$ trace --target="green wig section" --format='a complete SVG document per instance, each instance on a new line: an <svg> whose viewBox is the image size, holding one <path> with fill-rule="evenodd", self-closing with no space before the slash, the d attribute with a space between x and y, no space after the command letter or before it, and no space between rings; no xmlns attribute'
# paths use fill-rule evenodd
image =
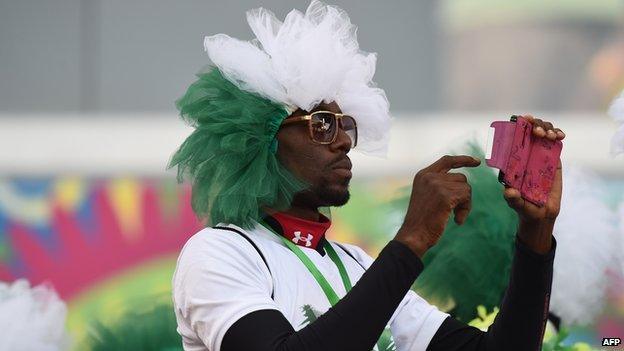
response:
<svg viewBox="0 0 624 351"><path fill-rule="evenodd" d="M192 178L192 208L199 217L208 219L210 224L232 223L248 229L261 215L264 206L280 210L288 208L295 193L305 189L306 185L280 164L275 153L275 137L281 123L290 114L283 106L252 93L243 91L227 80L217 68L211 67L207 72L197 74L198 80L191 85L183 97L176 102L182 118L195 129L175 153L168 167L178 166L178 180L182 181L186 177Z"/></svg>
<svg viewBox="0 0 624 351"><path fill-rule="evenodd" d="M176 332L177 324L172 305L168 303L161 303L152 308L137 312L128 312L120 319L110 326L99 322L94 323L90 329L90 336L86 346L92 351L183 351L181 336Z"/></svg>
<svg viewBox="0 0 624 351"><path fill-rule="evenodd" d="M485 163L483 151L473 142L467 145L467 153L483 160L479 167L462 169L472 187L472 209L465 223L459 227L450 217L444 233L438 243L427 252L423 260L425 268L415 283L414 289L425 298L453 307L448 313L461 320L467 322L475 318L477 307L481 305L490 310L499 305L508 283L518 220L515 211L509 208L503 197L503 186L498 182L496 174Z"/></svg>

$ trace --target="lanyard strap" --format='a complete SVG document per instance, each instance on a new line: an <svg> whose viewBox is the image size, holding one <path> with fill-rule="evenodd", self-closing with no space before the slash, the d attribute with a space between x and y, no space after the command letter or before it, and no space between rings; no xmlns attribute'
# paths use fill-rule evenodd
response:
<svg viewBox="0 0 624 351"><path fill-rule="evenodd" d="M307 255L296 245L281 235L272 230L270 226L266 225L264 226L278 236L284 243L300 260L313 276L327 297L332 306L336 304L340 299L330 284ZM350 291L352 287L350 280L345 267L334 249L328 241L325 240L324 247L330 258L338 268L346 292Z"/></svg>
<svg viewBox="0 0 624 351"><path fill-rule="evenodd" d="M333 307L340 299L332 287L308 256L296 245L292 242L274 231L267 223L264 227L279 237L286 246L298 257L315 279L324 292ZM338 269L345 288L346 293L350 291L352 287L350 280L345 267L334 249L326 239L324 243L324 248ZM386 340L386 343L390 342L388 338L390 334L389 329L386 328L377 343L378 349L382 350L382 339Z"/></svg>
<svg viewBox="0 0 624 351"><path fill-rule="evenodd" d="M338 269L342 280L345 287L345 291L348 292L351 290L352 286L348 275L346 269L344 265L338 256L335 250L327 240L325 240L324 247L325 250L328 254Z"/></svg>

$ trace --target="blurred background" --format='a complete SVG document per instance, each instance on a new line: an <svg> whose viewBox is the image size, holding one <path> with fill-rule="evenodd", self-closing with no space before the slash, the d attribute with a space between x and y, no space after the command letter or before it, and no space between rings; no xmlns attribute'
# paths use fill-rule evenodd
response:
<svg viewBox="0 0 624 351"><path fill-rule="evenodd" d="M202 45L204 36L223 32L246 41L253 37L245 22L245 10L261 6L273 10L280 19L294 8L304 11L309 1L111 0L0 0L0 281L27 278L33 285L48 281L68 304L68 329L77 343L85 337L91 320L111 321L130 307L169 297L171 277L181 245L202 226L189 209L189 184L177 184L174 172L165 170L168 160L190 131L178 117L173 103L194 79L194 74L209 62ZM333 211L332 238L362 245L373 256L393 235L404 213L387 205L402 194L414 173L443 154L458 151L471 139L484 149L491 120L507 120L511 114L531 113L555 124L567 133L562 159L566 166L580 167L596 175L606 186L602 201L615 212L624 200L624 157L609 156L610 139L618 124L605 113L610 103L624 87L624 0L521 0L400 0L376 1L342 0L331 2L346 10L357 27L361 50L378 53L376 83L386 91L395 120L388 159L376 159L353 152L354 176L350 203ZM598 322L578 332L579 340L595 342L605 336ZM609 320L611 330L624 331L623 312ZM624 298L616 294L611 306L624 311Z"/></svg>

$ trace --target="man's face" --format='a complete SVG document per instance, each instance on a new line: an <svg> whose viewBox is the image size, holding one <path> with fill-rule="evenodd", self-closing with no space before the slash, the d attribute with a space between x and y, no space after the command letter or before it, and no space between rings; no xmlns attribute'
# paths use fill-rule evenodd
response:
<svg viewBox="0 0 624 351"><path fill-rule="evenodd" d="M315 143L310 139L307 120L282 126L277 135L278 145L277 157L283 165L301 179L306 181L311 185L309 189L296 195L294 201L310 206L320 207L325 206L340 206L346 204L349 198L348 184L351 178L351 162L347 154L351 148L351 138L339 127L336 140L332 143L325 145ZM322 103L311 111L297 110L287 118L291 118L306 115L312 112L322 110L341 113L339 106L334 102L328 104Z"/></svg>

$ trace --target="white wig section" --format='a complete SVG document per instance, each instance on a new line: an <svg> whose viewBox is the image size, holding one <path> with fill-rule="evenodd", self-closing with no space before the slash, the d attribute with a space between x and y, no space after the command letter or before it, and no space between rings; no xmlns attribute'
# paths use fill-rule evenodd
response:
<svg viewBox="0 0 624 351"><path fill-rule="evenodd" d="M21 279L11 284L0 282L0 326L1 334L0 351L18 350L29 351L57 351L69 349L69 339L65 329L65 323L67 310L64 303L51 288L41 285L31 288L26 280Z"/></svg>
<svg viewBox="0 0 624 351"><path fill-rule="evenodd" d="M263 8L254 9L247 12L247 21L257 39L244 41L221 34L206 37L204 41L205 49L211 60L221 71L225 77L243 90L256 93L273 101L285 105L291 112L298 108L309 111L323 101L327 103L334 101L339 105L343 113L353 115L358 125L358 148L366 153L381 156L386 155L390 125L389 104L384 91L378 88L372 80L375 71L376 54L360 51L356 36L356 28L342 9L313 0L304 14L297 10L292 10L281 23L273 13Z"/></svg>
<svg viewBox="0 0 624 351"><path fill-rule="evenodd" d="M611 141L611 154L614 156L621 153L624 153L624 92L622 92L612 103L607 113L620 125L617 130Z"/></svg>
<svg viewBox="0 0 624 351"><path fill-rule="evenodd" d="M610 277L607 273L616 268L618 251L617 220L615 213L604 202L605 187L596 176L578 168L565 168L563 174L563 192L560 213L556 221L554 232L557 242L557 252L555 256L550 310L562 318L563 325L586 325L592 322L602 310Z"/></svg>

